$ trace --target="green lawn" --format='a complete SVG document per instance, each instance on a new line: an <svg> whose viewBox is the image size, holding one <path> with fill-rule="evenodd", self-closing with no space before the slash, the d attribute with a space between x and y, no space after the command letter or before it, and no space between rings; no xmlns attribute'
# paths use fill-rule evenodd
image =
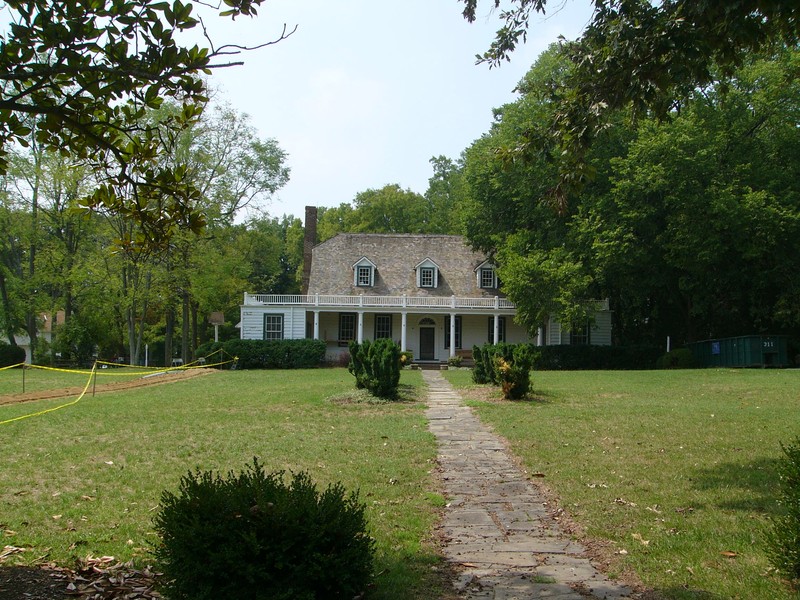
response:
<svg viewBox="0 0 800 600"><path fill-rule="evenodd" d="M768 600L795 598L774 574L764 552L764 534L778 508L775 463L783 455L779 444L793 441L800 433L800 370L695 370L644 372L533 372L533 401L506 402L492 389L492 400L473 402L481 419L506 438L530 471L544 474L543 480L560 498L561 505L592 537L612 541L615 554L614 570L632 569L649 585L670 598ZM456 386L472 387L469 371L449 371L446 375Z"/></svg>
<svg viewBox="0 0 800 600"><path fill-rule="evenodd" d="M5 545L29 548L15 557L27 563L50 560L69 565L75 557L113 555L122 560L134 558L146 563L153 538L152 521L162 489L176 490L180 476L197 467L222 471L241 470L256 455L267 470L307 470L320 487L339 480L348 489L359 489L378 548L376 587L370 598L389 599L440 599L447 585L434 567L441 563L431 538L436 516L443 503L431 473L436 453L434 439L427 430L422 403L412 401L380 404L333 402L328 399L352 389L355 381L343 368L307 371L225 371L183 382L86 397L72 407L0 426L0 531ZM63 404L64 400L0 406L0 421ZM20 379L20 371L0 371L0 391L15 387ZM419 388L422 384L419 372L403 372L402 384ZM76 385L84 385L87 378L76 376ZM53 374L52 381L62 385L60 375Z"/></svg>

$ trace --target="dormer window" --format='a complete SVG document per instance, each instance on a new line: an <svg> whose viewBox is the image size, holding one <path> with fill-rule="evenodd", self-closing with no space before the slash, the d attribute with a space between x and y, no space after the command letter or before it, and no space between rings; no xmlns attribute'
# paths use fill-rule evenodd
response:
<svg viewBox="0 0 800 600"><path fill-rule="evenodd" d="M415 267L417 283L417 287L424 288L434 288L438 287L438 280L439 268L437 264L429 258L426 258Z"/></svg>
<svg viewBox="0 0 800 600"><path fill-rule="evenodd" d="M354 285L357 287L374 287L376 265L366 257L363 257L352 266L354 273Z"/></svg>
<svg viewBox="0 0 800 600"><path fill-rule="evenodd" d="M476 269L478 287L482 289L498 289L498 280L494 265L486 261L480 265Z"/></svg>

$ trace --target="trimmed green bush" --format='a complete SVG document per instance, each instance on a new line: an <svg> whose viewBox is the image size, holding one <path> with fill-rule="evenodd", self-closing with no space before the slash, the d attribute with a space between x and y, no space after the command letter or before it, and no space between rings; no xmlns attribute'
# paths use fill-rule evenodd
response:
<svg viewBox="0 0 800 600"><path fill-rule="evenodd" d="M482 346L475 345L473 348L473 357L474 365L472 371L472 378L474 383L479 384L485 384L490 382L487 370L486 355Z"/></svg>
<svg viewBox="0 0 800 600"><path fill-rule="evenodd" d="M26 358L26 354L23 348L0 341L0 367L5 367L25 362Z"/></svg>
<svg viewBox="0 0 800 600"><path fill-rule="evenodd" d="M350 341L348 345L350 360L348 364L348 371L355 377L357 389L367 389L370 376L367 365L369 351L371 346L370 340L366 340L360 344L355 341Z"/></svg>
<svg viewBox="0 0 800 600"><path fill-rule="evenodd" d="M346 494L341 484L333 484L320 494L306 472L293 474L287 485L283 471L267 474L255 458L252 465L237 475L231 471L226 478L199 470L182 477L177 495L165 490L154 523L160 541L153 552L164 574L166 592L172 600L216 600L223 598L250 600L313 600L327 598L353 599L366 590L372 578L374 540L367 534L365 512L356 492Z"/></svg>
<svg viewBox="0 0 800 600"><path fill-rule="evenodd" d="M237 369L289 369L312 368L320 366L324 359L326 346L324 341L308 339L290 340L244 340L239 339L218 343L205 344L197 348L196 355L205 357L222 347L224 352L223 357L238 357Z"/></svg>
<svg viewBox="0 0 800 600"><path fill-rule="evenodd" d="M494 359L494 367L505 399L515 400L524 398L530 389L530 372L532 368L534 353L529 344L518 344L504 349L511 348L509 361L501 352Z"/></svg>
<svg viewBox="0 0 800 600"><path fill-rule="evenodd" d="M356 387L360 389L366 388L373 395L382 398L392 399L397 397L399 384L401 364L401 354L399 345L386 337L372 342L367 340L360 344L354 341L349 341L349 348L351 359L348 369L356 378Z"/></svg>
<svg viewBox="0 0 800 600"><path fill-rule="evenodd" d="M693 355L690 349L686 348L678 348L662 355L659 359L657 363L658 368L665 369L682 369L693 368L696 363Z"/></svg>
<svg viewBox="0 0 800 600"><path fill-rule="evenodd" d="M773 527L768 536L768 545L767 552L774 567L782 574L795 584L800 583L800 438L797 438L793 443L787 446L782 445L784 455L777 468L780 486L780 502L782 509L782 514L773 520Z"/></svg>
<svg viewBox="0 0 800 600"><path fill-rule="evenodd" d="M400 356L401 368L405 367L410 366L413 361L413 352L408 350L400 352Z"/></svg>

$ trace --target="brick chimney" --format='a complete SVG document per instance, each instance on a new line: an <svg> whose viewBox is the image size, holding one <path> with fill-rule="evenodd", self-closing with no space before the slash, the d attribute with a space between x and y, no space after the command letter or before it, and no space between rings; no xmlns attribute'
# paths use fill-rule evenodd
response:
<svg viewBox="0 0 800 600"><path fill-rule="evenodd" d="M304 295L308 293L310 277L312 256L312 250L316 243L317 235L317 219L318 211L317 207L311 206L305 206L305 213L304 234L303 255L303 269L302 288L301 293Z"/></svg>

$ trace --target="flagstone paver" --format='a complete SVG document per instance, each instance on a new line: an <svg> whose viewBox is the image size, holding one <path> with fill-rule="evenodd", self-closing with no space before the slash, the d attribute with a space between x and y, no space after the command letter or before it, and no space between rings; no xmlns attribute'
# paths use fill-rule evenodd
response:
<svg viewBox="0 0 800 600"><path fill-rule="evenodd" d="M464 599L520 600L536 598L558 600L621 600L635 597L630 589L611 581L592 566L582 545L560 530L558 524L550 517L542 493L523 474L511 458L504 443L483 425L439 371L423 371L423 378L429 387L427 416L430 430L438 440L438 461L448 504L441 528L447 543L444 551L447 559L458 567L459 579L453 583Z"/></svg>

